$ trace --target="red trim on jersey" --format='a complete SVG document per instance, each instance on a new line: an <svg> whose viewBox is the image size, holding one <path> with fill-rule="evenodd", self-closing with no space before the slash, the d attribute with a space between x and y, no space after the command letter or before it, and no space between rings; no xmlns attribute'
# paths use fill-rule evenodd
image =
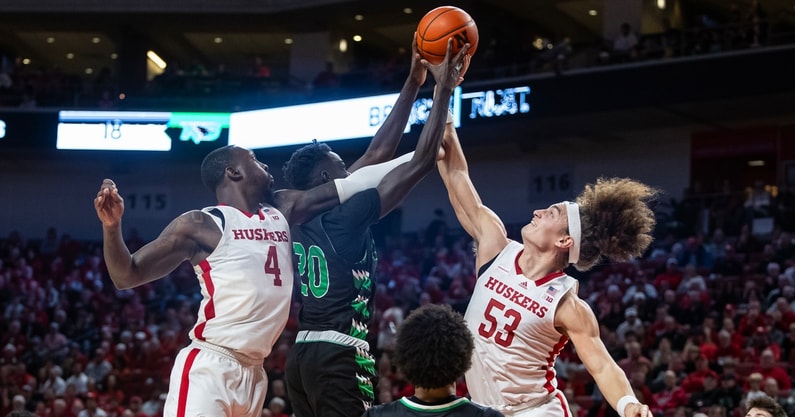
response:
<svg viewBox="0 0 795 417"><path fill-rule="evenodd" d="M189 388L189 374L192 366L200 350L195 348L188 353L182 372L177 407L177 417L185 417L187 400Z"/></svg>
<svg viewBox="0 0 795 417"><path fill-rule="evenodd" d="M537 287L545 284L555 279L560 277L565 276L565 273L561 271L557 271L559 272L554 272L547 275L539 279L534 281L534 282Z"/></svg>
<svg viewBox="0 0 795 417"><path fill-rule="evenodd" d="M554 279L566 275L561 271L557 271L559 272L554 272L547 275L539 279L534 281L536 286L540 286ZM524 250L524 248L517 253L515 260L515 269L517 275L522 275L523 271L520 265L519 260Z"/></svg>
<svg viewBox="0 0 795 417"><path fill-rule="evenodd" d="M567 405L567 401L563 398L563 396L559 391L555 396L560 402L564 413L563 416L566 417L570 417L570 413L569 409Z"/></svg>
<svg viewBox="0 0 795 417"><path fill-rule="evenodd" d="M520 256L523 254L524 248L517 253L515 260L515 264L516 274L518 275L522 275L523 273L522 269L519 263Z"/></svg>
<svg viewBox="0 0 795 417"><path fill-rule="evenodd" d="M205 259L198 265L202 269L202 273L201 277L209 294L209 299L204 309L205 321L196 325L194 332L195 337L200 340L204 340L203 331L206 326L207 321L215 317L214 302L214 284L211 275L211 266Z"/></svg>
<svg viewBox="0 0 795 417"><path fill-rule="evenodd" d="M218 203L217 206L222 206L231 207L236 209L245 215L250 218L253 217L254 213L249 212L245 210L239 208L223 203ZM258 210L261 221L264 217L264 216L261 212L261 208L260 210Z"/></svg>
<svg viewBox="0 0 795 417"><path fill-rule="evenodd" d="M547 393L552 393L556 389L552 382L556 376L554 368L554 363L555 359L560 353L565 346L568 341L567 337L562 334L559 340L554 346L552 350L547 358L547 369L545 375L546 380L544 384L544 388L549 392Z"/></svg>
<svg viewBox="0 0 795 417"><path fill-rule="evenodd" d="M261 221L265 219L265 215L262 209L259 209L258 212L259 220L261 220Z"/></svg>

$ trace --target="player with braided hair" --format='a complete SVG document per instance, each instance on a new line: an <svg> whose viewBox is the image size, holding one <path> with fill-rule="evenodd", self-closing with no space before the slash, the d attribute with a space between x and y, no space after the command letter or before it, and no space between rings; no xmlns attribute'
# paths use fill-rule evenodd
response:
<svg viewBox="0 0 795 417"><path fill-rule="evenodd" d="M445 131L444 154L438 165L458 220L475 242L478 279L465 315L467 323L475 338L475 355L472 368L466 373L466 382L473 401L496 409L508 416L536 417L571 415L567 400L557 386L554 366L556 358L569 339L607 401L624 417L651 417L650 409L637 399L624 372L611 357L600 337L596 317L588 304L578 296L578 281L562 271L570 264L583 271L590 269L604 256L615 261L626 261L642 254L652 240L655 217L648 204L656 195L655 189L634 180L617 178L601 179L587 186L574 202L561 202L533 212L532 220L521 229L521 242L509 239L504 225L497 215L483 204L469 176L467 163L453 126L448 124Z"/></svg>

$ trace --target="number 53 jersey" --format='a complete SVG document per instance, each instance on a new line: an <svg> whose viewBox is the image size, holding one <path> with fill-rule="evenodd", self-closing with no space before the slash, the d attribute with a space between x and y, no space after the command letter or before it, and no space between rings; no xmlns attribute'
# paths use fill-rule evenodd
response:
<svg viewBox="0 0 795 417"><path fill-rule="evenodd" d="M562 272L556 272L534 281L524 277L517 261L523 250L523 245L515 241L511 241L479 276L464 318L476 342L471 368L466 374L466 383L473 401L506 412L534 406L548 399L557 389L556 374L554 368L555 360L569 339L557 331L554 322L557 305L566 293L572 289L577 290L578 281Z"/></svg>
<svg viewBox="0 0 795 417"><path fill-rule="evenodd" d="M270 352L272 347L284 328L288 319L293 282L292 247L288 224L282 213L271 207L261 209L254 213L248 213L229 206L222 205L202 209L217 223L222 232L222 236L216 248L207 258L194 267L201 288L202 300L199 308L197 322L190 333L191 339L204 341L233 351L255 360L263 360Z"/></svg>

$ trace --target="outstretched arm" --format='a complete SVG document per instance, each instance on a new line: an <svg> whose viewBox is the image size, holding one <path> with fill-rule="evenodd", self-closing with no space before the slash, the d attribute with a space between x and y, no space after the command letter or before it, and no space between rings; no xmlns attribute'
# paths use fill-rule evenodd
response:
<svg viewBox="0 0 795 417"><path fill-rule="evenodd" d="M416 45L416 35L412 42L412 60L409 74L392 109L384 122L374 136L364 154L348 168L349 172L353 172L362 167L387 161L393 157L404 131L419 90L425 82L427 69L422 63Z"/></svg>
<svg viewBox="0 0 795 417"><path fill-rule="evenodd" d="M619 411L621 417L652 417L649 407L636 400L634 393L625 373L611 357L600 337L598 322L590 306L573 292L569 292L558 306L555 317L555 326L570 338L579 356L587 370L591 374L605 398L613 408ZM625 410L619 410L620 401Z"/></svg>
<svg viewBox="0 0 795 417"><path fill-rule="evenodd" d="M444 156L439 162L439 172L447 190L450 201L459 222L475 242L477 250L476 257L476 268L480 269L482 265L494 258L508 243L507 232L504 225L497 215L483 203L469 176L468 164L453 124L449 123L445 126L444 141Z"/></svg>
<svg viewBox="0 0 795 417"><path fill-rule="evenodd" d="M469 65L468 44L463 47L457 54L452 54L452 37L448 42L446 57L439 65L432 65L423 59L422 62L430 71L436 81L434 101L427 120L421 132L414 155L408 163L399 166L384 177L377 187L381 201L381 216L383 217L397 206L414 186L434 167L441 143L446 122L450 100L453 90L460 82Z"/></svg>
<svg viewBox="0 0 795 417"><path fill-rule="evenodd" d="M221 235L220 231L207 214L197 211L193 211L182 215L173 220L161 233L157 238L131 255L122 236L121 221L124 210L124 203L113 180L105 179L94 201L94 205L103 228L103 246L104 258L112 281L118 289L132 288L160 278L170 273L186 260L190 260L195 264L208 255L216 245Z"/></svg>
<svg viewBox="0 0 795 417"><path fill-rule="evenodd" d="M409 191L432 169L440 144L450 98L453 88L459 83L469 64L469 58L466 54L468 46L463 47L457 54L452 55L452 41L448 41L448 55L442 63L433 66L423 59L422 64L431 71L437 81L437 93L440 98L433 106L419 139L416 151L396 159L362 169L345 178L334 180L306 191L288 190L281 190L274 194L276 207L285 215L291 224L298 224L338 204L357 192L370 188L377 187L381 199L382 217L398 205ZM402 163L403 159L409 162Z"/></svg>

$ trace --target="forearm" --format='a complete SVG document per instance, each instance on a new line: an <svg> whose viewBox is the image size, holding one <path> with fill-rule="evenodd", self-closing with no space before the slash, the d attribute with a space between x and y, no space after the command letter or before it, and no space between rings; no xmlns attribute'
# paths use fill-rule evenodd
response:
<svg viewBox="0 0 795 417"><path fill-rule="evenodd" d="M376 144L376 139L380 139L382 143L377 143L378 147L388 150L388 159L392 156L406 127L410 114L419 91L420 87L410 76L404 84L396 101L385 121L376 134L372 142ZM383 136L382 132L386 133Z"/></svg>
<svg viewBox="0 0 795 417"><path fill-rule="evenodd" d="M474 227L477 214L482 206L482 202L469 176L468 165L454 127L448 123L445 132L445 140L446 146L444 158L438 162L439 172L448 193L449 199L459 222L468 234L473 237L477 236L477 231Z"/></svg>
<svg viewBox="0 0 795 417"><path fill-rule="evenodd" d="M385 120L376 133L370 143L364 155L351 166L351 172L355 171L364 166L385 162L393 157L404 132L415 100L421 86L410 76L406 81L397 99Z"/></svg>
<svg viewBox="0 0 795 417"><path fill-rule="evenodd" d="M634 392L627 378L625 373L614 361L610 360L602 365L600 370L591 373L605 399L615 410L618 410L618 404L620 399L626 396L636 397ZM640 400L632 401L640 404Z"/></svg>
<svg viewBox="0 0 795 417"><path fill-rule="evenodd" d="M399 157L383 163L374 165L366 166L351 173L348 177L334 180L340 203L343 203L355 194L366 189L376 187L386 175L398 166L411 160L415 152L410 152Z"/></svg>
<svg viewBox="0 0 795 417"><path fill-rule="evenodd" d="M105 263L110 277L117 289L121 289L130 288L129 278L132 262L132 257L123 239L121 225L120 224L113 226L103 226L103 250Z"/></svg>
<svg viewBox="0 0 795 417"><path fill-rule="evenodd" d="M428 170L432 169L436 161L444 135L449 109L450 97L452 93L452 88L437 85L434 101L425 125L421 133L417 144L413 162L419 165L418 169L423 170Z"/></svg>

